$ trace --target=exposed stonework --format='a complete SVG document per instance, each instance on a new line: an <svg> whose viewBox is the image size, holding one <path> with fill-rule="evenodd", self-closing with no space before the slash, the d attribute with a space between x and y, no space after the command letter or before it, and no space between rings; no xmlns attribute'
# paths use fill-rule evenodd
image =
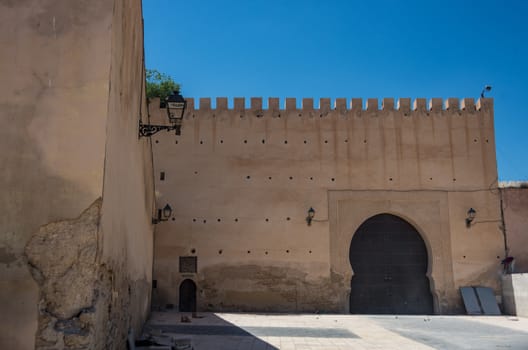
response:
<svg viewBox="0 0 528 350"><path fill-rule="evenodd" d="M82 309L88 308L93 305L94 293L92 286L97 277L96 259L97 251L97 237L100 218L101 198L90 206L78 219L56 222L45 225L29 240L25 250L28 262L32 268L31 272L41 289L41 306L43 311L57 318L64 319L70 318L79 313ZM76 293L71 293L72 289Z"/></svg>
<svg viewBox="0 0 528 350"><path fill-rule="evenodd" d="M145 281L132 282L127 279L124 266L109 266L99 263L97 243L100 230L101 202L100 198L76 219L52 223L44 226L31 238L26 247L25 253L33 275L39 286L39 322L36 337L36 349L121 349L125 347L125 342L130 323L129 314L130 308L139 309L135 304L141 303L139 297L149 293L145 289L150 285Z"/></svg>
<svg viewBox="0 0 528 350"><path fill-rule="evenodd" d="M93 337L95 304L101 292L95 287L95 283L99 278L99 267L97 263L97 246L101 204L101 198L95 202L75 220L69 220L51 223L43 226L29 241L26 247L25 252L33 276L39 285L39 325L36 337L36 347L40 349L53 348L66 348L87 347L90 343L90 333Z"/></svg>
<svg viewBox="0 0 528 350"><path fill-rule="evenodd" d="M40 300L39 325L36 336L35 348L44 350L59 349L95 349L99 350L112 349L124 349L126 345L126 339L130 324L131 293L132 287L124 277L123 273L119 274L104 265L95 265L96 279L93 284L85 286L94 297L89 306L81 309L75 314L68 318L59 318L48 312L43 307L48 300ZM68 283L65 281L59 281L56 283ZM123 294L118 291L125 291Z"/></svg>

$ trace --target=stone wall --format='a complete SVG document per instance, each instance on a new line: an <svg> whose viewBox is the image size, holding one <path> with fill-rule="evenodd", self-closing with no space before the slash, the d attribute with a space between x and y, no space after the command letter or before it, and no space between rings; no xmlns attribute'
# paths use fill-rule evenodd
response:
<svg viewBox="0 0 528 350"><path fill-rule="evenodd" d="M138 140L137 131L142 99L143 55L141 1L130 1L0 0L0 44L6 49L0 51L0 118L7 124L0 132L2 170L0 185L0 309L3 317L0 332L0 348L13 349L52 348L122 348L129 326L138 329L148 310L152 254L152 229L150 222L153 205L150 141Z"/></svg>
<svg viewBox="0 0 528 350"><path fill-rule="evenodd" d="M506 234L507 234L507 243L509 250L509 255L515 258L515 264L514 266L515 272L524 273L528 273L528 184L524 183L509 184L507 183L502 185L501 192Z"/></svg>
<svg viewBox="0 0 528 350"><path fill-rule="evenodd" d="M431 99L429 106L424 99L383 100L381 109L377 99L368 99L365 107L362 100L322 99L316 107L312 99L303 99L300 109L295 99L286 99L283 106L279 99L271 98L265 107L261 98L251 98L249 105L243 98L235 98L231 108L226 98L218 98L214 107L209 98L201 98L198 107L189 99L180 137L168 132L157 134L153 146L158 207L170 204L176 210L171 220L156 226L154 277L157 282L155 301L156 305L178 304L180 283L187 278L194 279L198 289L198 308L203 310L284 311L307 311L348 312L350 281L353 275L348 255L352 236L360 224L375 214L388 213L403 217L419 231L428 248L429 262L428 275L437 313L451 313L463 311L457 287L475 284L491 286L500 295L500 261L504 255L495 152L492 100ZM197 273L179 272L179 256L196 256ZM166 123L166 114L154 101L150 104L153 122ZM464 222L470 207L477 209L477 217L469 228ZM317 210L313 224L308 227L305 219L310 206Z"/></svg>

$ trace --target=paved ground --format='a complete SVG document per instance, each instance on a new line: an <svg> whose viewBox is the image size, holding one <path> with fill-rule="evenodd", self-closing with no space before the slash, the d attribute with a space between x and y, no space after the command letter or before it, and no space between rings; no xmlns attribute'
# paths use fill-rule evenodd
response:
<svg viewBox="0 0 528 350"><path fill-rule="evenodd" d="M155 312L145 327L146 331L162 332L181 338L191 338L196 350L217 349L258 350L273 349L295 350L330 349L448 349L452 350L465 349L528 349L528 319L503 316L363 316L351 315L275 315L253 314L201 313L201 318L192 318L190 323L181 323L182 314L175 312Z"/></svg>

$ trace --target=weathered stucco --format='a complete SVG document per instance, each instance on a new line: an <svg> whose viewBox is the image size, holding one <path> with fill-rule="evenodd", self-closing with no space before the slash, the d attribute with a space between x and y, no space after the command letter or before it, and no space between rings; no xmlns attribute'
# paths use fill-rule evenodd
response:
<svg viewBox="0 0 528 350"><path fill-rule="evenodd" d="M201 308L207 310L240 311L301 312L299 311L312 312L322 311L331 312L341 311L335 307L340 301L339 288L342 282L339 276L326 276L313 279L310 275L310 271L306 266L291 264L282 266L278 268L269 265L259 264L236 265L230 264L220 264L202 269L197 283L200 287ZM312 298L318 294L319 299ZM216 276L222 276L221 280Z"/></svg>
<svg viewBox="0 0 528 350"><path fill-rule="evenodd" d="M99 290L94 287L98 279L97 244L100 216L101 200L97 200L78 219L55 222L42 226L37 233L32 236L26 247L25 252L33 276L39 285L39 327L36 348L62 348L66 346L78 347L87 346L90 340L89 333L94 333L95 325L91 320L95 312L95 307L100 294Z"/></svg>
<svg viewBox="0 0 528 350"><path fill-rule="evenodd" d="M525 183L517 186L508 186L501 188L502 202L509 255L515 258L514 268L516 273L528 273L528 185Z"/></svg>
<svg viewBox="0 0 528 350"><path fill-rule="evenodd" d="M108 84L112 4L107 1L80 1L0 1L0 43L4 49L0 51L0 72L2 79L0 86L0 119L10 126L0 129L0 142L2 149L9 150L0 154L2 168L0 186L0 225L3 249L10 253L9 263L0 262L0 307L3 315L0 330L0 348L33 349L37 324L38 285L32 279L22 254L24 247L30 236L47 223L76 217L102 194L105 128L108 93Z"/></svg>
<svg viewBox="0 0 528 350"><path fill-rule="evenodd" d="M153 145L158 208L169 204L175 209L172 219L156 226L154 278L158 281L154 299L156 305L178 304L180 282L189 277L196 282L198 309L206 310L296 311L331 311L348 312L350 284L353 273L349 260L349 252L352 236L361 223L376 214L389 213L402 217L416 228L426 243L429 257L429 277L436 313L451 313L463 311L457 287L476 283L492 287L499 294L500 259L504 257L496 167L492 100L452 99L432 99L429 107L424 99L416 99L412 108L410 99L400 99L396 107L393 99L384 99L380 110L377 99L369 99L365 109L361 99L353 99L350 106L345 99L337 99L332 107L329 99L321 99L319 108L314 108L313 99L303 99L301 108L297 108L295 99L286 99L284 108L279 108L279 99L270 99L266 110L260 98L252 98L248 109L243 99L235 99L233 109L228 108L227 98L217 99L215 109L205 97L196 110L193 99L188 99L181 137L170 133L157 134ZM179 273L179 256L198 256L198 273ZM153 123L166 123L166 114L155 100L150 104ZM464 222L470 207L477 209L477 217L469 229ZM315 221L308 227L305 220L309 207L316 209Z"/></svg>
<svg viewBox="0 0 528 350"><path fill-rule="evenodd" d="M137 138L138 120L145 110L143 78L143 39L140 1L103 0L87 1L45 0L7 1L0 1L0 43L5 50L0 50L0 119L9 126L0 130L0 146L7 151L0 154L2 166L0 186L0 308L2 315L0 330L0 348L17 349L47 348L50 342L59 341L52 348L70 348L88 342L95 348L123 348L126 334L131 326L138 330L149 309L152 256L152 228L150 222L153 204L153 186L150 142ZM92 224L70 221L84 213L92 213L94 201L102 197L97 229L97 241L80 241L86 232L93 232ZM83 341L71 339L70 329L82 329ZM31 243L27 246L28 260L23 256L24 248L32 236ZM63 239L41 239L62 234ZM83 252L81 260L75 251Z"/></svg>

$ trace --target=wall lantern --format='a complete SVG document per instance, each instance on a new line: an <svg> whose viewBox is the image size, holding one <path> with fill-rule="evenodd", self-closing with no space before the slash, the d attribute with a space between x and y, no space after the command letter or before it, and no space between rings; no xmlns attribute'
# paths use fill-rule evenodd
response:
<svg viewBox="0 0 528 350"><path fill-rule="evenodd" d="M152 220L152 224L157 224L164 221L168 221L172 214L172 209L169 204L165 204L167 205L162 209L158 209L158 213L157 218L153 218Z"/></svg>
<svg viewBox="0 0 528 350"><path fill-rule="evenodd" d="M468 229L471 225L476 216L476 210L472 208L470 208L467 212L467 216L465 220L466 222L466 227L468 227Z"/></svg>
<svg viewBox="0 0 528 350"><path fill-rule="evenodd" d="M486 92L490 92L492 90L492 86L490 85L485 85L481 93L481 98L485 98L485 94Z"/></svg>
<svg viewBox="0 0 528 350"><path fill-rule="evenodd" d="M306 221L308 226L311 226L312 221L315 215L315 211L311 206L309 210L308 209L308 214L306 218Z"/></svg>
<svg viewBox="0 0 528 350"><path fill-rule="evenodd" d="M171 95L166 98L166 104L167 113L169 121L172 125L159 125L143 124L140 119L139 124L139 137L149 137L153 135L162 130L166 130L168 131L175 130L175 135L181 135L181 127L184 114L186 106L186 100L177 91L173 91Z"/></svg>

